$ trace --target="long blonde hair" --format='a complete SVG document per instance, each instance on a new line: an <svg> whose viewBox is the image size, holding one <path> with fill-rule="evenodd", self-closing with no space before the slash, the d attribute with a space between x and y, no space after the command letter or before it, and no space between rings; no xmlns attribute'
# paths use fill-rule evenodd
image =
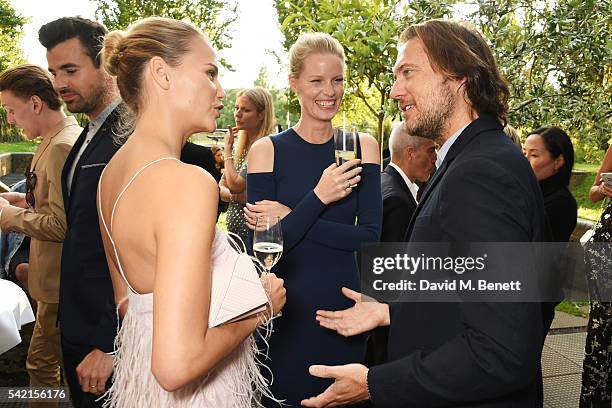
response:
<svg viewBox="0 0 612 408"><path fill-rule="evenodd" d="M248 153L251 145L257 140L262 137L273 133L275 124L275 114L272 96L268 90L262 87L257 86L252 88L242 90L237 94L237 98L245 95L255 106L257 112L259 113L264 112L264 117L260 127L255 135L248 140L243 131L239 131L239 136L235 153L235 160L239 160Z"/></svg>

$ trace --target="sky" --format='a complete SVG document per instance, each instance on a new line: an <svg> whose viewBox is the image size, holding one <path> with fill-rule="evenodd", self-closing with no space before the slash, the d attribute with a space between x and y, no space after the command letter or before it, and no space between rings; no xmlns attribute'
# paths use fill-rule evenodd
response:
<svg viewBox="0 0 612 408"><path fill-rule="evenodd" d="M239 7L238 12L239 18L230 28L233 40L231 49L224 50L220 54L234 67L235 72L221 70L221 82L224 88L229 89L251 87L262 67L266 67L270 84L280 89L287 85L286 62L286 54L282 46L283 37L280 31L276 13L271 0L237 0ZM88 0L9 0L19 14L31 20L24 28L24 34L22 38L22 47L25 57L28 62L46 67L45 50L38 41L37 34L39 29L43 24L61 17L79 15L86 18L95 19L96 2ZM275 51L282 59L283 64L279 65L276 58L270 51Z"/></svg>

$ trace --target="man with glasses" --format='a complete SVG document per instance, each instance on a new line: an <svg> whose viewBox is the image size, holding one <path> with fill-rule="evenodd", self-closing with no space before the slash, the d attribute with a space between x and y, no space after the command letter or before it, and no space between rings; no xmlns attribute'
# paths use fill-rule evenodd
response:
<svg viewBox="0 0 612 408"><path fill-rule="evenodd" d="M61 252L67 226L61 188L61 173L68 154L81 130L73 116L67 117L62 110L60 96L53 88L52 79L46 71L36 65L23 65L7 70L0 75L0 100L7 114L8 122L23 130L26 137L31 140L42 136L42 140L31 162L30 170L26 172L26 193L13 192L0 194L0 228L4 231L12 230L31 237L28 278L29 295L37 301L37 315L26 362L31 386L59 387L60 383L61 352L59 331L56 324L57 320Z"/></svg>

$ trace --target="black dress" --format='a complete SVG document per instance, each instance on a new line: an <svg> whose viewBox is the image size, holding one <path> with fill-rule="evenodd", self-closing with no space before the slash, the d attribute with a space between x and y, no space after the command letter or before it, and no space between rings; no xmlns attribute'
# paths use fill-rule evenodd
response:
<svg viewBox="0 0 612 408"><path fill-rule="evenodd" d="M553 242L568 242L577 222L577 203L571 193L561 180L561 175L559 173L539 182L543 194L547 220L552 236Z"/></svg>
<svg viewBox="0 0 612 408"><path fill-rule="evenodd" d="M313 192L325 168L335 161L333 138L322 144L313 144L303 140L292 128L279 134L271 137L274 147L274 161L273 172L247 174L247 200L251 202L267 199L280 202L291 208L292 212L282 220L284 251L280 260L272 271L285 280L287 299L282 316L274 321L274 332L269 342L269 360L264 361L270 369L273 376L272 391L276 398L285 400L283 406L300 407L300 400L320 394L332 381L311 376L307 370L311 364L337 365L362 362L365 350L365 338L361 336L345 337L319 326L315 318L317 310L343 310L355 304L343 296L340 289L344 286L359 291L361 283L354 254L364 242L379 241L382 213L382 202L380 186L380 167L376 164L363 164L362 179L350 195L338 201L324 205ZM263 403L267 408L280 405L264 399Z"/></svg>
<svg viewBox="0 0 612 408"><path fill-rule="evenodd" d="M560 173L559 173L539 182L543 195L546 214L546 222L550 235L549 240L555 242L568 242L577 223L577 203L571 193L561 179ZM544 304L551 307L543 307L542 311L543 317L547 331L554 318L554 310L559 302L549 302Z"/></svg>
<svg viewBox="0 0 612 408"><path fill-rule="evenodd" d="M612 408L612 303L609 298L612 291L612 241L612 202L610 202L595 227L594 234L585 246L585 258L587 266L587 279L591 301L583 367L580 401L580 408Z"/></svg>

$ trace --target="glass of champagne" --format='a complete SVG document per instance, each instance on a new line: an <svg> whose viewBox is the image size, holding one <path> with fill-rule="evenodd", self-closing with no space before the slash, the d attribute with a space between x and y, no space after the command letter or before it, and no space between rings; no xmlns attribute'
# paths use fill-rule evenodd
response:
<svg viewBox="0 0 612 408"><path fill-rule="evenodd" d="M282 231L279 216L262 215L257 218L253 241L253 251L256 257L261 263L268 274L272 268L279 260L282 255L283 249L283 242Z"/></svg>
<svg viewBox="0 0 612 408"><path fill-rule="evenodd" d="M355 127L347 127L343 126L343 128L337 130L334 135L335 157L337 166L339 166L346 162L357 158L357 142L356 144L357 133ZM355 188L356 184L349 187Z"/></svg>

